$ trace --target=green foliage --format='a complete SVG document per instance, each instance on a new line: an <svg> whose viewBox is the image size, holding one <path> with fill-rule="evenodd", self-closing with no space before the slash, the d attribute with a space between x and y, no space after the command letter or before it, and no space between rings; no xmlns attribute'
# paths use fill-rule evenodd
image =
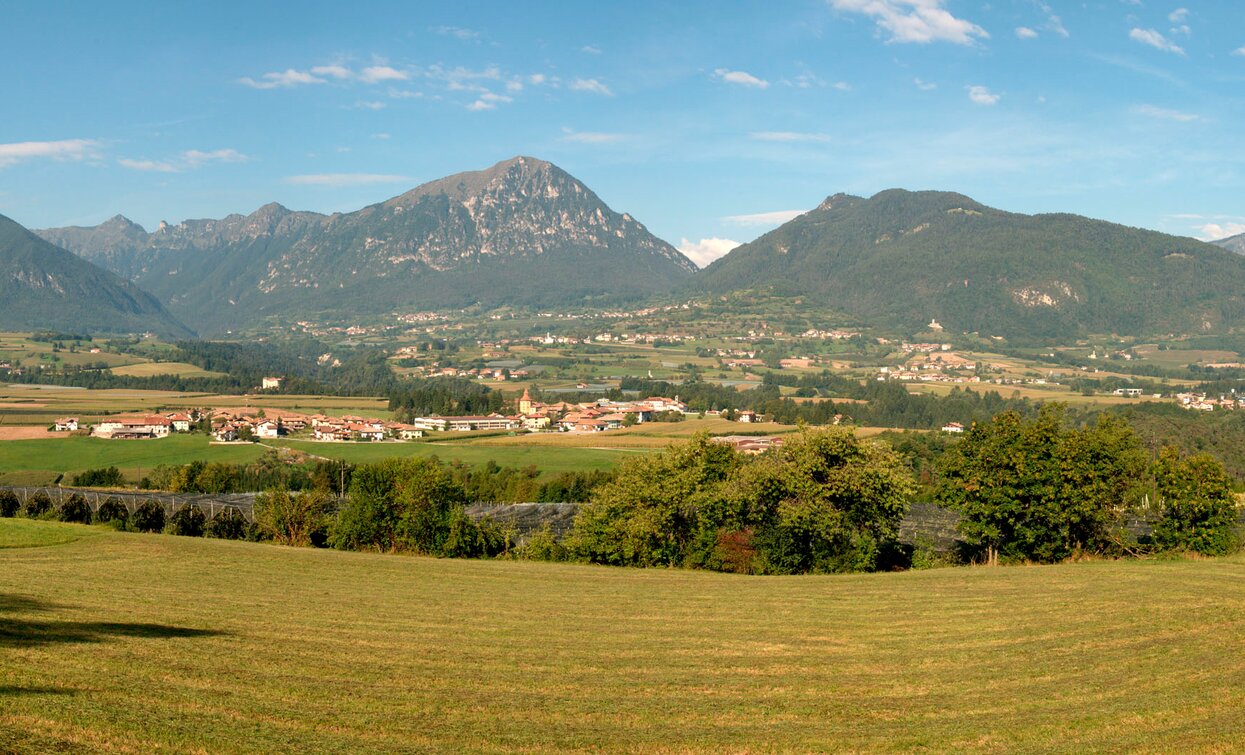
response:
<svg viewBox="0 0 1245 755"><path fill-rule="evenodd" d="M107 487L111 488L122 487L125 483L124 477L118 468L114 466L105 468L91 469L76 475L72 479L72 485L78 487Z"/></svg>
<svg viewBox="0 0 1245 755"><path fill-rule="evenodd" d="M200 508L192 503L175 511L169 519L168 525L171 533L179 536L198 537L203 536L206 525L206 516Z"/></svg>
<svg viewBox="0 0 1245 755"><path fill-rule="evenodd" d="M137 507L131 516L131 523L135 530L142 532L160 532L164 529L166 518L164 508L159 501L152 499L147 499Z"/></svg>
<svg viewBox="0 0 1245 755"><path fill-rule="evenodd" d="M20 500L14 492L3 489L0 493L0 517L9 518L15 517L20 508Z"/></svg>
<svg viewBox="0 0 1245 755"><path fill-rule="evenodd" d="M858 439L848 429L803 430L781 447L751 461L702 434L651 456L629 461L621 467L613 481L599 487L577 517L568 545L577 556L599 563L642 566L679 565L749 573L789 573L863 571L877 568L883 545L893 541L915 485L900 457L884 445Z"/></svg>
<svg viewBox="0 0 1245 755"><path fill-rule="evenodd" d="M58 510L58 517L61 521L86 524L92 523L93 513L85 498L80 493L74 493L64 499Z"/></svg>
<svg viewBox="0 0 1245 755"><path fill-rule="evenodd" d="M205 535L212 538L232 540L239 540L248 539L253 527L246 519L239 510L233 507L226 507L216 513L206 524Z"/></svg>
<svg viewBox="0 0 1245 755"><path fill-rule="evenodd" d="M1154 466L1155 487L1159 497L1160 517L1154 525L1152 537L1156 545L1164 549L1196 552L1206 555L1225 555L1237 547L1237 513L1230 478L1217 460L1206 454L1183 456L1176 448L1164 448Z"/></svg>
<svg viewBox="0 0 1245 755"><path fill-rule="evenodd" d="M100 523L108 523L115 522L123 525L128 521L130 516L129 511L125 504L119 499L115 497L110 497L102 503L96 513L96 521Z"/></svg>
<svg viewBox="0 0 1245 755"><path fill-rule="evenodd" d="M45 493L41 491L28 496L23 509L23 514L30 519L40 518L52 510L52 502L49 496Z"/></svg>
<svg viewBox="0 0 1245 755"><path fill-rule="evenodd" d="M484 415L502 410L503 398L501 394L475 381L462 378L427 378L404 381L389 392L389 407L400 421L409 421L410 417L434 415L446 416L463 415Z"/></svg>
<svg viewBox="0 0 1245 755"><path fill-rule="evenodd" d="M529 560L554 562L568 560L570 553L560 540L547 521L540 529L532 533L522 547L521 556Z"/></svg>
<svg viewBox="0 0 1245 755"><path fill-rule="evenodd" d="M275 488L257 496L254 505L255 523L260 533L282 544L296 546L311 546L314 540L321 538L329 523L329 516L332 500L325 491L317 490L296 494L281 488Z"/></svg>
<svg viewBox="0 0 1245 755"><path fill-rule="evenodd" d="M1055 562L1082 551L1101 552L1111 547L1110 533L1136 498L1147 467L1146 455L1136 435L1126 421L1110 415L1101 415L1097 424L1083 430L1067 426L1063 405L1046 405L1031 422L1010 411L975 427L939 461L938 502L961 513L961 531L968 541L985 549L988 560L998 555L1009 561Z"/></svg>

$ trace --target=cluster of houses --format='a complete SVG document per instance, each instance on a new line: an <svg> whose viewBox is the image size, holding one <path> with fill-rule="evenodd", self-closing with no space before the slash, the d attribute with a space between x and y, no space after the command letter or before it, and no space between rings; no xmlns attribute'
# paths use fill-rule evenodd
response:
<svg viewBox="0 0 1245 755"><path fill-rule="evenodd" d="M1245 398L1239 398L1228 396L1221 396L1217 399L1208 397L1205 393L1179 393L1176 397L1180 406L1188 410L1201 411L1228 410L1245 409Z"/></svg>
<svg viewBox="0 0 1245 755"><path fill-rule="evenodd" d="M143 415L106 417L93 427L92 436L110 439L145 439L162 438L177 432L189 432L198 418L196 413L176 413ZM78 418L64 418L56 422L56 431L74 431L79 429Z"/></svg>
<svg viewBox="0 0 1245 755"><path fill-rule="evenodd" d="M245 408L241 409L217 409L210 412L212 437L219 442L229 442L251 438L266 439L283 437L293 434L308 435L315 440L328 441L382 441L388 439L408 440L421 437L425 431L415 426L396 422L350 415L335 417L320 414L310 415L286 410L270 409L259 410Z"/></svg>
<svg viewBox="0 0 1245 755"><path fill-rule="evenodd" d="M635 401L614 401L603 398L596 401L573 404L565 402L545 403L534 401L526 389L518 402L519 420L523 428L534 431L554 429L569 432L589 433L613 430L628 425L650 421L658 414L668 412L687 413L687 405L677 398L653 397Z"/></svg>

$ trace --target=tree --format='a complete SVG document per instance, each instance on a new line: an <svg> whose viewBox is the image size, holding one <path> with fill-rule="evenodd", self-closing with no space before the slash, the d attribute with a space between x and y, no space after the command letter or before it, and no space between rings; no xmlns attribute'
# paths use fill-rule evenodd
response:
<svg viewBox="0 0 1245 755"><path fill-rule="evenodd" d="M5 490L0 491L0 517L8 518L15 517L20 508L20 501L16 494L11 491Z"/></svg>
<svg viewBox="0 0 1245 755"><path fill-rule="evenodd" d="M154 499L148 499L138 506L131 517L131 522L135 529L141 532L160 532L165 526L165 512L161 503Z"/></svg>
<svg viewBox="0 0 1245 755"><path fill-rule="evenodd" d="M74 493L64 500L59 507L58 516L61 521L87 524L91 523L93 517L91 508L84 497L78 493Z"/></svg>
<svg viewBox="0 0 1245 755"><path fill-rule="evenodd" d="M238 540L246 539L250 525L238 509L231 506L219 511L208 521L205 532L206 536L219 539Z"/></svg>
<svg viewBox="0 0 1245 755"><path fill-rule="evenodd" d="M189 504L174 512L169 521L172 533L179 536L198 537L203 536L206 525L206 517L201 509L193 504Z"/></svg>
<svg viewBox="0 0 1245 755"><path fill-rule="evenodd" d="M128 521L130 515L127 507L121 500L115 497L110 497L101 505L96 513L96 521L101 523L114 522L118 522L123 525Z"/></svg>
<svg viewBox="0 0 1245 755"><path fill-rule="evenodd" d="M294 546L309 546L313 544L313 536L323 531L328 523L328 513L331 499L323 490L315 490L295 495L282 488L275 488L256 497L254 508L255 523L261 533L282 544Z"/></svg>
<svg viewBox="0 0 1245 755"><path fill-rule="evenodd" d="M1147 466L1146 455L1135 433L1123 418L1102 414L1095 426L1078 430L1067 426L1063 405L1045 405L1034 420L1026 420L1014 412L1005 412L984 423L977 424L939 461L936 500L962 514L960 529L969 542L983 548L987 561L994 564L1000 556L1007 560L1058 561L1078 551L1100 551L1111 545L1110 532L1137 497Z"/></svg>
<svg viewBox="0 0 1245 755"><path fill-rule="evenodd" d="M1225 555L1237 546L1236 528L1238 521L1231 479L1220 462L1206 453L1184 457L1176 448L1164 447L1154 465L1154 476L1161 514L1153 529L1153 541L1162 549L1191 551L1207 555Z"/></svg>

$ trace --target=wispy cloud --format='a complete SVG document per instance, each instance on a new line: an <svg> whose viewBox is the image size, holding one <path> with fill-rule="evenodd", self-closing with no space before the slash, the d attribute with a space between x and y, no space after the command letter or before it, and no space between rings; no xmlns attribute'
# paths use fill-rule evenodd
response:
<svg viewBox="0 0 1245 755"><path fill-rule="evenodd" d="M938 85L935 83L925 81L920 78L915 78L914 83L917 87L919 89L923 91L929 91L937 89Z"/></svg>
<svg viewBox="0 0 1245 755"><path fill-rule="evenodd" d="M263 74L259 79L244 77L239 79L239 83L253 88L266 90L271 89L296 87L296 86L327 83L327 80L310 72L293 69L288 69L282 72L271 72Z"/></svg>
<svg viewBox="0 0 1245 755"><path fill-rule="evenodd" d="M749 133L750 138L758 141L792 143L807 142L830 142L832 137L823 133L784 131L760 131Z"/></svg>
<svg viewBox="0 0 1245 755"><path fill-rule="evenodd" d="M250 160L248 156L232 148L225 148L207 151L193 149L184 151L174 158L161 160L125 158L119 158L116 164L131 170L154 172L174 173L196 169L211 163L240 163Z"/></svg>
<svg viewBox="0 0 1245 755"><path fill-rule="evenodd" d="M1028 27L1016 27L1015 32L1017 38L1024 40L1033 39L1039 37L1038 32Z"/></svg>
<svg viewBox="0 0 1245 755"><path fill-rule="evenodd" d="M593 93L605 96L613 96L613 93L607 85L595 78L576 78L569 85L571 90L576 91L580 91Z"/></svg>
<svg viewBox="0 0 1245 755"><path fill-rule="evenodd" d="M1235 222L1221 223L1209 223L1200 227L1201 234L1200 238L1211 241L1227 238L1238 235L1245 234L1245 224Z"/></svg>
<svg viewBox="0 0 1245 755"><path fill-rule="evenodd" d="M372 84L389 81L404 81L410 79L410 73L385 65L375 65L366 67L357 72L346 66L340 64L317 65L307 70L302 70L291 68L284 71L264 73L259 78L245 77L238 80L241 84L257 89L267 90L310 85L326 84L332 81L342 82L357 81L367 84Z"/></svg>
<svg viewBox="0 0 1245 755"><path fill-rule="evenodd" d="M744 226L756 226L779 225L789 221L808 211L804 210L781 210L776 211L739 215L727 216L721 219L729 223Z"/></svg>
<svg viewBox="0 0 1245 755"><path fill-rule="evenodd" d="M489 91L485 91L473 102L466 107L470 110L477 111L494 110L498 104L509 103L513 101L513 97L497 94Z"/></svg>
<svg viewBox="0 0 1245 755"><path fill-rule="evenodd" d="M1200 120L1200 116L1195 114L1189 113L1167 108L1163 108L1148 104L1143 104L1134 108L1133 111L1139 114L1147 116L1152 118L1182 122L1191 122Z"/></svg>
<svg viewBox="0 0 1245 755"><path fill-rule="evenodd" d="M289 176L283 180L286 184L297 185L331 187L348 187L377 184L404 183L413 180L406 176L389 174L355 173L326 173Z"/></svg>
<svg viewBox="0 0 1245 755"><path fill-rule="evenodd" d="M945 0L829 0L832 7L839 11L863 14L874 19L879 29L889 33L888 43L926 43L940 41L963 45L972 45L979 39L987 39L991 36L980 26L970 21L956 17L944 8Z"/></svg>
<svg viewBox="0 0 1245 755"><path fill-rule="evenodd" d="M1162 51L1181 55L1185 55L1185 50L1181 47L1168 40L1163 34L1153 29L1142 29L1136 27L1130 30L1129 35L1130 39Z"/></svg>
<svg viewBox="0 0 1245 755"><path fill-rule="evenodd" d="M683 238L677 248L683 254L700 268L704 268L715 260L725 255L735 248L741 245L740 242L724 238L713 237L709 238L703 238L695 242Z"/></svg>
<svg viewBox="0 0 1245 755"><path fill-rule="evenodd" d="M1233 56L1238 56L1245 57L1245 45L1231 52Z"/></svg>
<svg viewBox="0 0 1245 755"><path fill-rule="evenodd" d="M580 52L587 54L598 55L602 53L602 49L600 47L593 45L586 45L580 48Z"/></svg>
<svg viewBox="0 0 1245 755"><path fill-rule="evenodd" d="M474 30L467 28L445 25L433 27L430 30L439 35L450 37L463 41L480 41L481 34Z"/></svg>
<svg viewBox="0 0 1245 755"><path fill-rule="evenodd" d="M992 93L986 86L976 85L966 87L969 99L973 102L980 105L991 106L997 104L1002 95Z"/></svg>
<svg viewBox="0 0 1245 755"><path fill-rule="evenodd" d="M1050 6L1042 0L1034 0L1035 4L1042 13L1046 15L1046 22L1043 26L1044 29L1064 38L1068 38L1070 35L1059 16L1055 14Z"/></svg>
<svg viewBox="0 0 1245 755"><path fill-rule="evenodd" d="M558 139L564 142L586 144L606 144L619 142L626 139L626 135L618 133L583 131L578 131L568 128L562 128L563 135Z"/></svg>
<svg viewBox="0 0 1245 755"><path fill-rule="evenodd" d="M375 83L387 81L403 81L407 80L411 77L407 72L401 71L386 65L377 65L364 68L358 75L359 80L365 83Z"/></svg>
<svg viewBox="0 0 1245 755"><path fill-rule="evenodd" d="M765 89L769 87L769 82L744 71L737 71L724 68L719 68L714 70L714 76L727 83L753 88Z"/></svg>
<svg viewBox="0 0 1245 755"><path fill-rule="evenodd" d="M84 139L71 139L54 141L35 141L0 144L0 169L26 160L43 158L61 161L78 161L97 156L100 146L98 140Z"/></svg>

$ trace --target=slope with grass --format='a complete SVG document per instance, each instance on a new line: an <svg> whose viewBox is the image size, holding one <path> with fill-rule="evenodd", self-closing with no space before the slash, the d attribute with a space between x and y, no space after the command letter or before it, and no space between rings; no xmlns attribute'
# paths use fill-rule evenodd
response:
<svg viewBox="0 0 1245 755"><path fill-rule="evenodd" d="M1089 563L1037 568L970 568L841 577L754 578L673 570L634 570L519 562L440 560L312 550L166 536L125 534L81 527L96 535L61 545L0 551L0 751L344 752L849 750L1074 751L1086 750L1225 751L1241 748L1245 721L1245 658L1238 652L1245 619L1244 560Z"/></svg>

